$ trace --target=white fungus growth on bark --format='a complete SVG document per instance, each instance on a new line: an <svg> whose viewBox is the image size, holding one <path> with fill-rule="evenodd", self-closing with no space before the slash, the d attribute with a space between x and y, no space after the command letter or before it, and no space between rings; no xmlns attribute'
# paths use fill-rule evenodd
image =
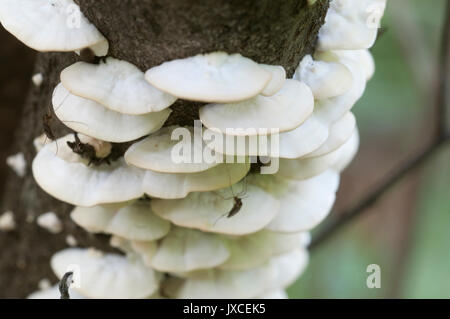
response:
<svg viewBox="0 0 450 319"><path fill-rule="evenodd" d="M71 247L73 247L77 246L78 242L74 236L72 235L67 235L65 239L66 244Z"/></svg>
<svg viewBox="0 0 450 319"><path fill-rule="evenodd" d="M37 73L32 76L32 80L33 84L37 87L40 87L43 81L43 77L42 73Z"/></svg>
<svg viewBox="0 0 450 319"><path fill-rule="evenodd" d="M94 101L71 94L61 83L55 89L52 100L53 108L57 117L67 126L77 132L105 141L118 143L131 141L159 130L170 115L171 110L165 109L159 112L155 112L138 115L133 115L125 114L113 111Z"/></svg>
<svg viewBox="0 0 450 319"><path fill-rule="evenodd" d="M0 3L0 22L4 27L7 30L28 46L38 51L46 52L51 51L72 51L79 50L90 47L96 55L103 56L107 54L109 46L107 41L94 25L89 22L81 12L77 4L72 0L2 0Z"/></svg>
<svg viewBox="0 0 450 319"><path fill-rule="evenodd" d="M175 97L158 90L147 82L144 77L144 73L135 66L125 61L119 60L112 58L107 58L105 62L101 62L97 65L83 62L78 62L68 67L61 72L61 81L65 88L71 93L87 99L91 99L108 108L119 113L132 114L136 115L162 111L168 107L176 101Z"/></svg>
<svg viewBox="0 0 450 319"><path fill-rule="evenodd" d="M48 212L41 215L37 218L37 224L41 227L54 234L60 233L62 230L63 226L60 220L57 215L53 212Z"/></svg>
<svg viewBox="0 0 450 319"><path fill-rule="evenodd" d="M253 61L238 54L229 55L224 52L214 52L183 59L166 62L159 66L152 68L146 72L145 77L147 81L159 89L163 91L183 99L196 101L224 103L242 101L255 96L262 92L270 82L272 76L270 72Z"/></svg>
<svg viewBox="0 0 450 319"><path fill-rule="evenodd" d="M6 162L9 167L20 177L24 177L26 173L27 165L24 154L20 152L14 155L7 157Z"/></svg>
<svg viewBox="0 0 450 319"><path fill-rule="evenodd" d="M41 279L38 283L38 287L40 291L41 289L41 291L50 289L52 285L51 284L50 280L48 278L45 278Z"/></svg>
<svg viewBox="0 0 450 319"><path fill-rule="evenodd" d="M0 231L6 232L13 231L16 227L16 223L14 217L14 213L11 211L5 211L0 217Z"/></svg>
<svg viewBox="0 0 450 319"><path fill-rule="evenodd" d="M353 107L363 94L368 80L374 75L374 61L368 49L374 43L386 0L331 0L325 23L320 31L317 52L302 59L292 79L286 79L286 72L282 66L260 64L239 54L212 52L167 62L143 72L128 62L111 58L97 65L78 62L63 71L53 99L54 110L65 125L80 133L80 140L93 146L98 158L106 158L112 151L112 142L135 141L123 157L108 164L90 165L89 160L73 152L66 142L74 142L73 134L47 143L45 136L35 139L37 153L31 168L36 181L49 195L76 206L70 215L73 221L89 232L111 234L110 245L122 251L124 255L108 254L92 249L75 248L77 240L68 236L66 240L70 248L55 254L51 261L53 271L60 279L73 265L75 284L71 289L72 298L171 298L286 298L285 289L301 275L308 263L309 232L327 217L335 201L341 173L350 163L358 151L359 137ZM224 133L218 139L226 144L239 138L245 140L245 148L226 149L195 139L187 143L190 159L192 154L215 150L217 162L175 162L172 151L179 145L172 135L176 129L183 129L192 136L208 131ZM199 118L206 128L196 132L194 127L163 126L171 111L170 107L177 98L207 103L199 109ZM276 174L266 175L250 169L248 156L266 156L280 165ZM83 45L105 50L107 43L89 22L82 20L82 31L97 39ZM51 231L61 230L56 215L39 216L38 222ZM59 298L57 286L33 294L28 298ZM278 149L275 153L247 146L252 139ZM66 37L72 51L82 49L75 32ZM0 6L0 22L12 25L11 19L5 19L6 9ZM239 159L246 162L222 162L226 158ZM55 17L46 17L50 21L60 21L57 11ZM33 36L24 37L20 32L15 35L24 41ZM22 18L13 23L19 29Z"/></svg>

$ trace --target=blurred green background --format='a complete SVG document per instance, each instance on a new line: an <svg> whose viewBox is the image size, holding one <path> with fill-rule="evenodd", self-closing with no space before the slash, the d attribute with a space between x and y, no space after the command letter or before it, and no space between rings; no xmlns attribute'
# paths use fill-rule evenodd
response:
<svg viewBox="0 0 450 319"><path fill-rule="evenodd" d="M327 241L312 250L310 263L306 272L288 291L291 298L450 298L450 150L447 145L419 170L409 175L361 217L354 220ZM429 141L434 127L433 112L437 78L436 73L446 4L447 0L390 0L382 24L385 30L372 50L377 65L376 76L369 82L365 95L354 108L361 135L361 147L358 156L343 175L334 214L348 207L364 195L394 167L412 155ZM370 264L378 264L381 268L381 289L369 289L366 285L366 267Z"/></svg>

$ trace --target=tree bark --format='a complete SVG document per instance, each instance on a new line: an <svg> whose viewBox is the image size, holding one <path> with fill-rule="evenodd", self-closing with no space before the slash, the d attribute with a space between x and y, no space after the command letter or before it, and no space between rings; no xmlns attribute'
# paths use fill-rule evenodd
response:
<svg viewBox="0 0 450 319"><path fill-rule="evenodd" d="M230 53L239 53L260 63L282 65L291 77L302 56L314 52L318 31L324 20L329 0L319 0L312 6L307 6L307 0L107 0L76 0L85 16L103 33L110 43L110 56L128 61L136 65L144 71L165 61L220 50ZM67 235L73 235L81 247L93 246L105 250L110 250L106 236L92 235L77 227L69 218L70 206L55 200L37 187L28 168L27 176L21 179L11 173L7 179L0 212L10 209L14 212L17 224L16 231L0 234L0 298L22 298L37 289L37 283L44 277L56 282L49 265L51 254L68 246L65 241ZM33 139L42 133L42 117L49 108L53 89L58 82L61 70L79 59L74 53L47 53L38 55L35 71L44 74L44 81L40 87L33 87L27 98L20 125L17 129L14 150L24 152L29 168L34 156ZM192 124L192 120L198 118L198 103L179 101L173 107L174 111L166 124ZM54 211L63 222L64 228L62 232L54 235L36 225L35 218L48 211ZM59 136L70 131L55 120L54 132Z"/></svg>

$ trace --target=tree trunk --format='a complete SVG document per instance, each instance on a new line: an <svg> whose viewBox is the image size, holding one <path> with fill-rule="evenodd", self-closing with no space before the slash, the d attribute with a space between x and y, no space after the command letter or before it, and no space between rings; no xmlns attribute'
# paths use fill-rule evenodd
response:
<svg viewBox="0 0 450 319"><path fill-rule="evenodd" d="M110 43L110 56L128 61L136 65L144 71L165 61L220 50L230 53L239 53L260 63L283 65L290 77L303 56L313 52L319 28L323 23L328 6L328 0L320 0L308 7L307 0L115 0L75 0L87 18L103 33ZM68 213L71 207L50 197L36 185L29 169L34 156L33 139L42 133L42 117L49 109L53 89L58 82L61 70L78 60L74 53L45 53L37 56L35 71L44 74L44 81L40 87L33 87L28 97L16 135L14 150L24 152L28 165L27 175L22 179L12 174L7 178L0 212L10 210L14 212L17 226L14 232L0 233L0 298L23 298L36 289L40 279L47 278L56 283L49 265L51 254L68 246L65 241L67 235L73 235L81 247L94 247L110 251L106 236L90 234L79 228L70 220ZM198 118L198 103L179 101L173 107L174 111L167 124L192 124L192 120ZM36 225L35 218L48 211L54 211L64 223L63 232L54 235ZM59 136L70 131L55 120L54 131Z"/></svg>

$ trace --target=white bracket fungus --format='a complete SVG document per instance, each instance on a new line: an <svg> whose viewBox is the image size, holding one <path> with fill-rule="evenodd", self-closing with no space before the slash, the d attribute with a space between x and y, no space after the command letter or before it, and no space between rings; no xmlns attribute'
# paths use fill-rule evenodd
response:
<svg viewBox="0 0 450 319"><path fill-rule="evenodd" d="M337 50L332 52L342 58L353 60L364 70L366 77L366 81L369 81L373 76L375 72L375 62L373 57L369 50Z"/></svg>
<svg viewBox="0 0 450 319"><path fill-rule="evenodd" d="M91 24L81 12L77 4L72 0L2 0L0 3L0 21L4 28L11 33L26 45L38 51L46 52L51 51L75 51L90 47L97 56L103 56L107 54L108 50L108 42L92 23Z"/></svg>
<svg viewBox="0 0 450 319"><path fill-rule="evenodd" d="M205 102L212 102L225 103L245 100L260 94L266 87L269 83L271 79L271 72L269 72L255 62L238 54L229 55L224 52L215 52L207 54L194 56L189 58L169 61L148 70L145 75L146 78L149 83L161 90L182 99Z"/></svg>
<svg viewBox="0 0 450 319"><path fill-rule="evenodd" d="M45 229L54 234L60 233L62 230L63 226L60 220L57 215L53 212L48 212L41 215L37 218L37 224L41 227Z"/></svg>
<svg viewBox="0 0 450 319"><path fill-rule="evenodd" d="M310 55L306 55L300 63L293 77L295 79L304 83L309 86L313 93L315 99L317 100L335 97L345 93L352 87L352 75L346 66L336 62L314 61Z"/></svg>
<svg viewBox="0 0 450 319"><path fill-rule="evenodd" d="M312 178L301 181L287 181L278 180L274 187L282 188L284 183L284 191L275 197L280 201L280 211L266 227L266 229L274 232L293 233L311 230L321 223L328 215L336 199L336 193L339 183L339 174L333 170L329 170Z"/></svg>
<svg viewBox="0 0 450 319"><path fill-rule="evenodd" d="M335 168L336 170L341 171L337 167L345 166L339 164L342 160L346 163L351 161L351 160L356 153L355 149L358 147L358 139L354 137L358 135L357 128L354 132L350 139L336 150L327 154L320 156L308 158L290 159L280 159L280 168L277 175L289 179L302 180L311 178L325 172L326 170Z"/></svg>
<svg viewBox="0 0 450 319"><path fill-rule="evenodd" d="M55 88L52 101L54 110L57 117L67 126L75 131L104 141L121 143L134 140L156 131L161 128L171 113L171 109L165 109L159 112L148 113L141 115L132 115L124 114L110 110L95 101L84 98L71 94L61 83Z"/></svg>
<svg viewBox="0 0 450 319"><path fill-rule="evenodd" d="M174 227L166 237L162 239L150 262L152 268L165 272L188 272L212 268L222 264L229 258L230 254L224 239L214 234L204 233L200 231L196 230Z"/></svg>
<svg viewBox="0 0 450 319"><path fill-rule="evenodd" d="M130 205L117 204L113 205L104 205L87 208L85 207L77 207L71 212L71 217L78 225L91 232L97 233L98 232L116 235L129 240L146 241L156 240L165 237L170 229L170 223L155 215L151 210L149 203L141 202L138 201Z"/></svg>
<svg viewBox="0 0 450 319"><path fill-rule="evenodd" d="M53 256L51 262L51 266L56 275L60 278L73 266L74 278L79 279L74 288L78 292L84 296L91 298L118 299L128 298L132 299L137 298L145 298L151 295L157 291L159 285L156 274L151 268L147 267L137 258L128 258L113 254L99 254L91 253L89 249L84 249L70 248L57 253Z"/></svg>
<svg viewBox="0 0 450 319"><path fill-rule="evenodd" d="M276 129L280 132L292 130L300 125L312 114L314 106L314 99L311 90L307 85L295 80L286 80L282 89L272 96L266 97L259 95L251 99L234 103L220 104L211 104L204 106L200 109L200 119L204 125L214 131L231 135L257 135L260 128L265 129ZM252 133L248 129L253 129Z"/></svg>
<svg viewBox="0 0 450 319"><path fill-rule="evenodd" d="M16 227L16 223L14 217L14 213L11 211L7 211L1 215L0 218L0 231L6 232L13 231Z"/></svg>
<svg viewBox="0 0 450 319"><path fill-rule="evenodd" d="M386 5L386 0L332 0L325 19L325 23L321 28L319 32L318 45L318 50L324 51L329 50L357 50L370 48L375 42L380 24Z"/></svg>
<svg viewBox="0 0 450 319"><path fill-rule="evenodd" d="M317 113L323 118L332 123L337 121L350 111L355 104L362 96L366 87L366 71L355 60L346 58L338 55L335 53L330 51L325 53L316 54L317 59L331 62L332 61L336 61L342 63L349 69L352 74L353 79L352 86L349 90L342 95L327 99L319 100L316 101Z"/></svg>
<svg viewBox="0 0 450 319"><path fill-rule="evenodd" d="M45 290L50 289L52 285L51 284L50 280L46 278L44 278L39 281L38 286L39 290Z"/></svg>
<svg viewBox="0 0 450 319"><path fill-rule="evenodd" d="M20 152L20 153L7 157L6 162L9 167L20 177L24 177L26 173L27 165L24 154Z"/></svg>
<svg viewBox="0 0 450 319"><path fill-rule="evenodd" d="M188 145L179 144L191 151L188 160L176 161L174 159L173 153L177 144L186 142L172 139L173 134L177 128L175 125L169 127L165 127L139 142L135 143L129 148L125 154L125 159L128 164L141 168L164 173L198 173L219 165L222 161L212 161L208 164L203 157L203 151L206 147L201 135L201 129L198 133L191 127L186 127L182 129L189 130L191 138ZM200 161L195 162L195 154L202 154ZM197 139L203 143L196 143Z"/></svg>
<svg viewBox="0 0 450 319"><path fill-rule="evenodd" d="M249 269L261 266L275 256L280 255L299 248L301 244L304 233L282 234L264 230L250 235L238 237L230 237L227 242L231 255L229 259L218 267L218 269L231 270L242 270Z"/></svg>
<svg viewBox="0 0 450 319"><path fill-rule="evenodd" d="M329 131L329 136L325 143L321 145L318 149L306 155L305 157L315 157L325 155L334 151L337 149L350 139L354 132L356 127L356 120L354 114L349 112L337 121L330 126Z"/></svg>
<svg viewBox="0 0 450 319"><path fill-rule="evenodd" d="M32 76L32 80L33 84L37 87L41 87L39 86L41 85L43 81L43 77L42 73L38 73Z"/></svg>
<svg viewBox="0 0 450 319"><path fill-rule="evenodd" d="M47 193L65 202L80 206L92 206L104 203L117 203L139 198L145 194L153 197L166 198L182 198L191 192L205 192L227 187L241 180L248 172L251 166L247 163L230 164L224 163L202 172L189 174L185 173L174 174L160 173L128 166L122 158L108 165L95 166L87 166L86 160L75 154L67 145L66 141L72 141L74 136L70 135L44 146L34 159L32 169L35 180Z"/></svg>
<svg viewBox="0 0 450 319"><path fill-rule="evenodd" d="M68 67L61 72L61 82L70 93L96 102L113 111L126 114L136 115L162 111L174 103L176 98L155 88L146 81L144 77L144 73L132 64L125 61L112 58L107 58L105 62L101 62L98 64L93 64L82 62L78 62Z"/></svg>
<svg viewBox="0 0 450 319"><path fill-rule="evenodd" d="M76 239L73 235L67 235L65 239L66 244L71 247L74 247L78 245L78 241Z"/></svg>
<svg viewBox="0 0 450 319"><path fill-rule="evenodd" d="M279 202L272 196L260 188L252 185L248 185L244 196L242 199L242 206L239 212L231 218L226 217L233 207L233 196L229 188L224 189L213 192L198 192L189 194L186 198L175 200L170 200L156 199L151 201L151 206L154 212L161 217L170 221L176 225L189 228L194 228L207 232L211 232L232 235L243 235L253 233L262 229L272 220L279 210ZM242 183L237 187L232 187L236 189L241 189L244 185ZM264 201L264 205L260 204Z"/></svg>
<svg viewBox="0 0 450 319"><path fill-rule="evenodd" d="M160 289L170 298L287 298L285 290L304 270L308 262L309 232L327 217L335 200L341 173L357 153L359 138L355 118L350 110L361 96L374 72L374 62L368 48L373 44L386 0L332 0L325 24L320 30L318 51L303 58L292 79L286 79L286 72L282 66L259 64L238 54L215 52L167 62L143 72L128 62L110 58L101 64L76 63L61 72L61 83L54 89L53 104L55 113L67 126L80 133L80 140L93 146L97 157L104 158L111 152L111 142L126 142L150 135L133 144L121 158L108 164L91 165L66 144L75 138L69 135L45 145L47 138L41 137L34 142L38 152L31 168L37 183L52 196L78 206L70 213L73 220L89 232L112 234L110 245L121 250L126 256L106 254L90 249L66 249L52 257L52 268L59 278L72 268L78 281L71 296L75 298L158 298ZM108 42L82 15L79 30L68 30L63 27L64 9L73 0L4 0L0 4L0 22L29 46L39 45L42 50L78 50L90 46L99 55L107 54ZM178 98L211 104L200 107L200 121L214 133L225 133L222 143L206 144L202 136L187 143L191 158L180 163L173 160L179 141L171 139L178 126L162 127L171 112L169 107ZM272 175L249 174L248 155L279 159L279 173ZM42 215L37 221L53 232L60 231L55 215ZM216 162L195 161L195 154L203 154L204 149L216 151ZM28 298L60 298L56 287L51 287ZM12 213L6 213L0 219L0 229L15 228ZM238 138L245 139L245 149L221 147ZM44 18L50 29L29 30L30 19L41 25ZM245 162L225 163L223 154L244 157ZM187 127L191 136L205 131ZM267 149L259 150L259 144L267 141ZM76 245L76 240L66 237L70 246ZM256 140L258 144L257 151L249 145Z"/></svg>
<svg viewBox="0 0 450 319"><path fill-rule="evenodd" d="M267 96L271 96L277 93L284 85L286 78L286 73L285 69L281 66L277 66L264 64L260 64L260 67L264 68L267 71L271 73L271 79L270 81L261 93L261 95Z"/></svg>
<svg viewBox="0 0 450 319"><path fill-rule="evenodd" d="M243 299L254 298L266 292L284 288L291 284L305 268L308 262L308 255L305 250L300 249L273 258L261 266L255 268L244 270L212 270L200 272L186 279L172 277L163 283L163 291L171 297L180 299L189 298L235 299L233 298Z"/></svg>

